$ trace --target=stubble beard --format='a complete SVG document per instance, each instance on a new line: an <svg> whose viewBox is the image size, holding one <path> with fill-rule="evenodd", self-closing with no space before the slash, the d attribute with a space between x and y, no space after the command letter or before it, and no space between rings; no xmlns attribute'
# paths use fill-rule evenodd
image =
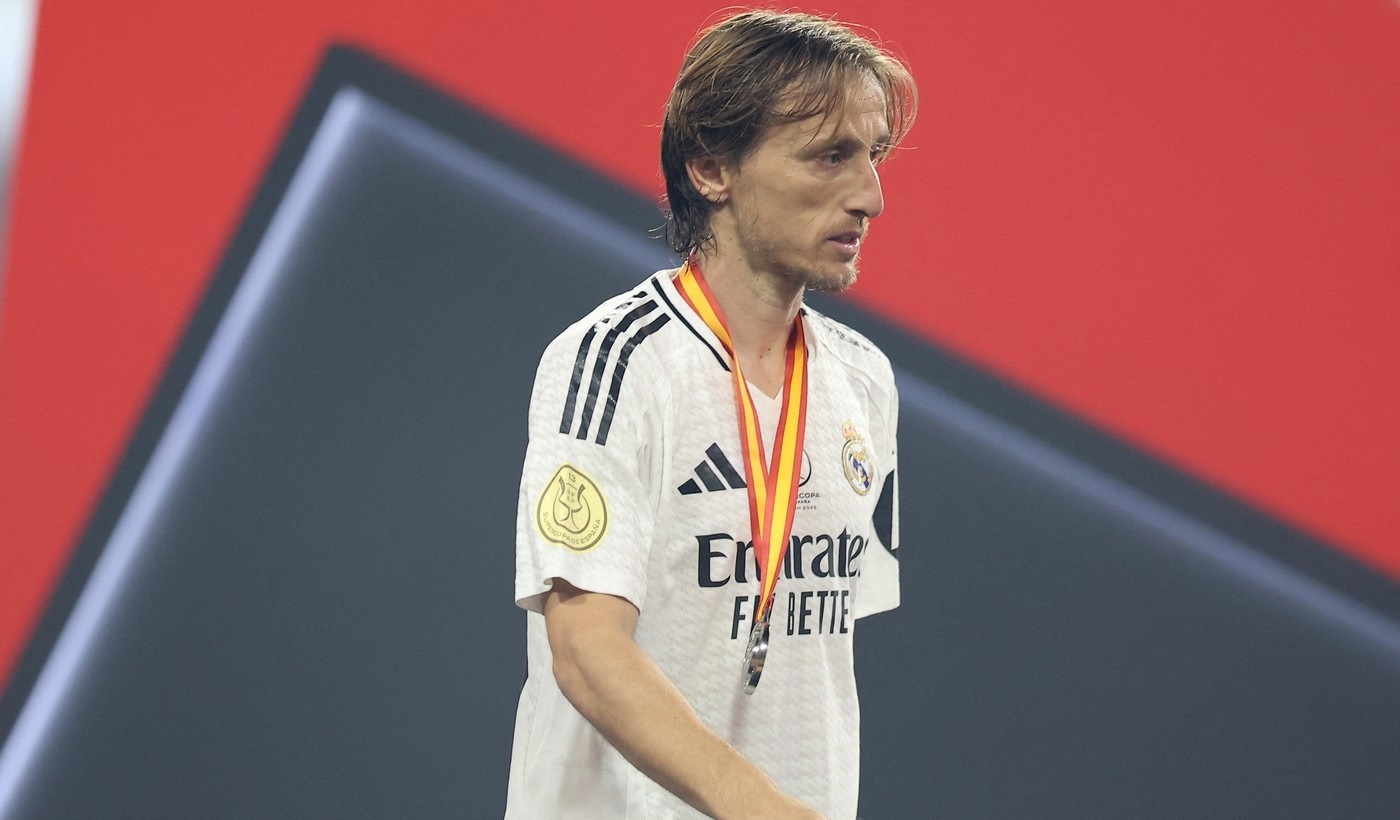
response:
<svg viewBox="0 0 1400 820"><path fill-rule="evenodd" d="M825 276L813 270L780 269L780 273L787 281L801 285L808 291L835 293L843 291L850 287L858 277L858 258L850 263L838 277Z"/></svg>
<svg viewBox="0 0 1400 820"><path fill-rule="evenodd" d="M840 273L834 276L818 269L815 265L805 266L783 258L777 246L758 226L758 220L751 214L742 214L738 220L737 244L754 270L772 270L785 281L808 291L834 293L844 291L854 283L858 275L859 256L841 269Z"/></svg>

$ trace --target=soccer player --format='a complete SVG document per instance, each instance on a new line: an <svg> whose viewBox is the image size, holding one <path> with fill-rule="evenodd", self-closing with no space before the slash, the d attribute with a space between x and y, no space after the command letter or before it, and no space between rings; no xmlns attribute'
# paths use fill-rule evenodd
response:
<svg viewBox="0 0 1400 820"><path fill-rule="evenodd" d="M661 151L669 203L671 243L686 262L601 305L549 344L536 374L518 513L516 600L528 612L528 675L517 714L507 809L508 818L855 818L859 775L859 718L851 648L856 619L899 603L895 485L897 399L889 361L863 336L803 305L806 290L839 291L855 280L860 246L884 205L877 169L913 121L915 88L906 67L868 40L835 21L802 14L749 11L730 17L702 33L687 56L667 105Z"/></svg>

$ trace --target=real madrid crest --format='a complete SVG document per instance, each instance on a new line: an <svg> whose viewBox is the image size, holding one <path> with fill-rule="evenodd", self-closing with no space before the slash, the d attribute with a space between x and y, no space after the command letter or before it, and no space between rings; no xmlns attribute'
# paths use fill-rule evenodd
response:
<svg viewBox="0 0 1400 820"><path fill-rule="evenodd" d="M596 547L607 533L609 519L609 510L605 499L595 481L576 467L566 463L561 465L540 494L535 517L539 533L549 542L576 552L586 552Z"/></svg>
<svg viewBox="0 0 1400 820"><path fill-rule="evenodd" d="M841 429L846 440L841 453L843 471L852 488L860 495L868 494L873 484L874 468L873 460L865 442L852 421L847 420Z"/></svg>

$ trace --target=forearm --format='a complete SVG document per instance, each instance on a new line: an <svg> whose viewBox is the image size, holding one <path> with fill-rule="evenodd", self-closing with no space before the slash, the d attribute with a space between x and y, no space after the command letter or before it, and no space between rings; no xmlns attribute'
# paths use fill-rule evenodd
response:
<svg viewBox="0 0 1400 820"><path fill-rule="evenodd" d="M555 675L565 696L632 765L695 808L715 818L816 818L820 815L781 792L767 775L704 725L676 687L632 639L629 632L603 628L573 628L561 636L558 629L550 636L555 655Z"/></svg>

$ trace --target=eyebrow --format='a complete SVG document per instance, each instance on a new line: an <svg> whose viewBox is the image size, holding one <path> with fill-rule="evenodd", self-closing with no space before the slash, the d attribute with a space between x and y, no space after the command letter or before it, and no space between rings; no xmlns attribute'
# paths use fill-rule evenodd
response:
<svg viewBox="0 0 1400 820"><path fill-rule="evenodd" d="M867 148L877 151L884 151L891 148L892 134L885 132L868 143L852 134L835 134L824 140L813 140L811 146L818 152L823 152L834 148L853 151L859 148Z"/></svg>

